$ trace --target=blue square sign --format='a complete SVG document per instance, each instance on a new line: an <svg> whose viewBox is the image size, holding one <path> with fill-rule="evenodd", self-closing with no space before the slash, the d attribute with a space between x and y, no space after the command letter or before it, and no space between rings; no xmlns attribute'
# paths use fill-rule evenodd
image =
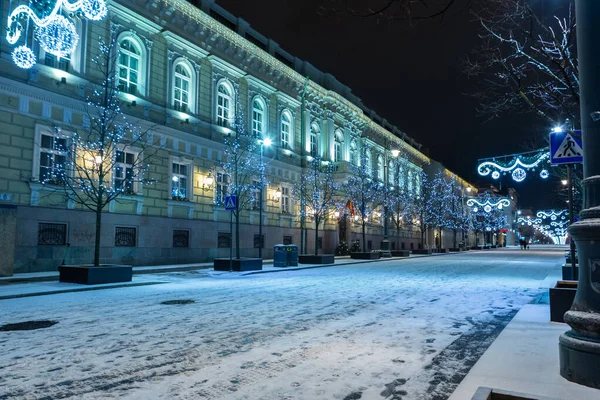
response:
<svg viewBox="0 0 600 400"><path fill-rule="evenodd" d="M550 160L552 165L566 164L581 163L583 162L582 139L582 134L581 129L569 132L550 132Z"/></svg>
<svg viewBox="0 0 600 400"><path fill-rule="evenodd" d="M234 195L230 195L232 196L226 196L224 201L226 210L235 210L237 207L237 197Z"/></svg>

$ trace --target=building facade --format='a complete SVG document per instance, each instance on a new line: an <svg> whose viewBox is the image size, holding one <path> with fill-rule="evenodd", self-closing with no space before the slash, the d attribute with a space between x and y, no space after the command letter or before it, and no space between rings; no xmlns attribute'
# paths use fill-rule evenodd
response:
<svg viewBox="0 0 600 400"><path fill-rule="evenodd" d="M117 77L114 84L120 91L121 108L136 127L147 133L143 143L154 151L151 159L143 148L119 152L110 179L117 180L132 167L134 158L147 156L147 176L153 184L136 183L104 209L101 239L101 263L144 265L201 262L228 256L231 242L230 214L222 204L232 182L222 167L227 150L226 140L236 133L240 123L257 137L269 137L274 145L264 148L266 186L262 203L253 205L241 215L240 246L242 256L255 256L262 241L264 258L272 257L273 244L301 242L300 205L293 192L312 157L335 164L337 179L346 180L359 151L366 151L373 177L388 186L391 153L399 152L403 160L401 187L418 197L420 173L437 168L420 150L419 144L368 108L334 77L291 55L210 0L192 3L181 0L108 1L108 16L100 22L74 18L80 42L72 56L59 58L44 52L29 33L38 62L30 69L20 69L10 60L12 48L3 39L0 56L0 203L15 208L14 273L53 270L62 263L89 263L94 256L95 215L58 189L52 179L64 156L57 144L68 146L70 134L89 128L87 95L102 82L102 76L89 59L100 51L101 43L115 41ZM321 253L333 253L340 243L362 240L357 223L343 211L327 219L317 241ZM410 225L398 229L391 226L388 233L393 249L418 247L419 235ZM367 249L378 249L385 234L380 212L367 223ZM314 229L307 219L307 251L312 251ZM4 0L2 22L6 20L11 3ZM263 239L258 236L261 214ZM463 189L471 185L461 180Z"/></svg>

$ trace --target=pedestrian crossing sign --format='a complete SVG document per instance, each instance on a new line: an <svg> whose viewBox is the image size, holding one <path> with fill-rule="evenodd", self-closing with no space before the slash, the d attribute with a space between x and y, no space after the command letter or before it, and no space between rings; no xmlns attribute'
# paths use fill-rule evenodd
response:
<svg viewBox="0 0 600 400"><path fill-rule="evenodd" d="M579 130L568 132L552 132L550 135L550 160L553 165L565 164L582 163L583 161L582 138L581 131Z"/></svg>
<svg viewBox="0 0 600 400"><path fill-rule="evenodd" d="M237 199L235 195L230 195L232 196L226 196L225 199L225 209L228 210L235 210L237 207Z"/></svg>

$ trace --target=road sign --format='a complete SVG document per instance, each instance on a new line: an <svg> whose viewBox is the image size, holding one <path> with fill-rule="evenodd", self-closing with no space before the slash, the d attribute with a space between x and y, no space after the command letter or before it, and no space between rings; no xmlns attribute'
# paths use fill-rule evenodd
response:
<svg viewBox="0 0 600 400"><path fill-rule="evenodd" d="M583 163L582 139L581 130L576 130L572 132L550 132L550 156L551 164L555 165L564 164Z"/></svg>
<svg viewBox="0 0 600 400"><path fill-rule="evenodd" d="M235 195L230 195L232 196L226 196L225 199L225 209L228 210L235 210L237 207L237 199Z"/></svg>

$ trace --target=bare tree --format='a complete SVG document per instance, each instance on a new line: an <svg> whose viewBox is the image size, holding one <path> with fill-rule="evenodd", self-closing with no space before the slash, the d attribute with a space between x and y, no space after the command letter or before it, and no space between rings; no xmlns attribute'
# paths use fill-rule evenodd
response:
<svg viewBox="0 0 600 400"><path fill-rule="evenodd" d="M100 262L100 241L102 225L102 214L107 205L125 195L136 194L141 190L140 185L153 183L146 176L149 163L159 149L151 144L150 128L142 130L140 121L133 122L122 112L117 63L119 52L115 37L109 42L100 41L97 54L90 59L94 68L101 81L99 84L90 84L91 94L87 98L83 127L73 127L72 132L66 132L57 127L54 137L42 135L42 147L53 149L51 153L44 153L40 165L40 183L55 191L63 191L68 199L95 213L95 226L94 265L98 266Z"/></svg>
<svg viewBox="0 0 600 400"><path fill-rule="evenodd" d="M547 16L537 11L529 0L486 0L471 9L473 16L481 25L480 46L463 62L463 69L468 76L477 78L478 90L472 94L480 103L478 113L489 120L510 112L533 112L540 117L555 124L564 122L567 117L573 121L579 121L579 107L580 103L578 70L575 34L575 15L573 11L573 0L569 1L563 16Z"/></svg>

